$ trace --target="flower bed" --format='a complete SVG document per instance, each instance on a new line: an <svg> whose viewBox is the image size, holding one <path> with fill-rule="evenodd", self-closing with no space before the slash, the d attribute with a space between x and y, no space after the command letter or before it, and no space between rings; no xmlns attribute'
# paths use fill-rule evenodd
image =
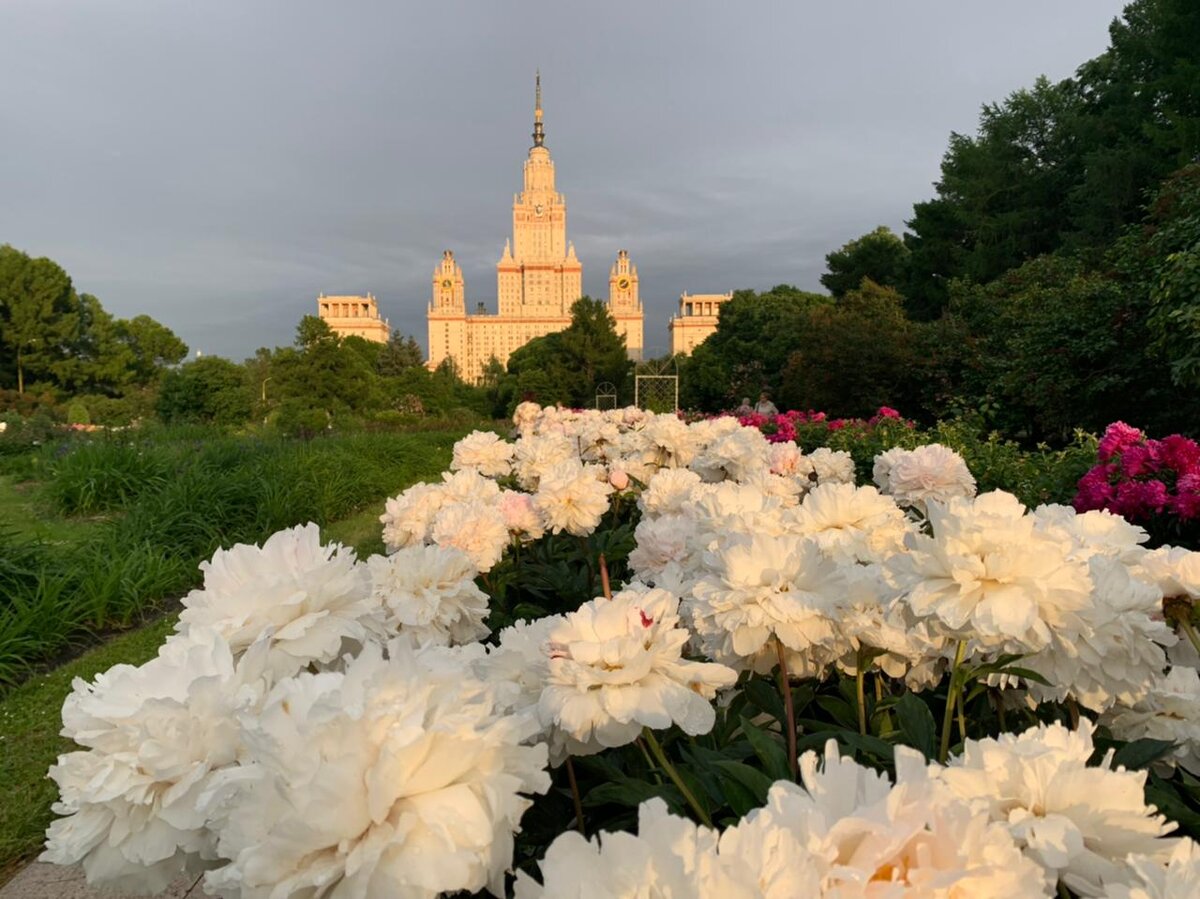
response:
<svg viewBox="0 0 1200 899"><path fill-rule="evenodd" d="M1097 448L1098 462L1080 480L1074 506L1081 511L1104 509L1148 526L1157 535L1194 542L1200 523L1200 448L1194 440L1177 434L1158 440L1149 438L1141 431L1122 422L1114 422L1106 430Z"/></svg>
<svg viewBox="0 0 1200 899"><path fill-rule="evenodd" d="M638 411L572 412L521 405L513 441L478 431L456 444L451 472L390 499L381 520L389 554L361 560L303 527L215 554L158 659L79 683L63 708L64 732L81 745L50 771L62 794L44 858L83 865L94 882L157 889L183 869L205 870L205 889L220 896L434 896L463 890L521 897L1074 896L1192 895L1199 880L1200 690L1192 603L1200 596L1200 555L1168 547L1147 551L1144 530L1111 513L1045 505L1030 511L1007 492L981 493L961 457L937 443L879 454L870 485L858 486L850 454L775 441L729 417L693 422Z"/></svg>

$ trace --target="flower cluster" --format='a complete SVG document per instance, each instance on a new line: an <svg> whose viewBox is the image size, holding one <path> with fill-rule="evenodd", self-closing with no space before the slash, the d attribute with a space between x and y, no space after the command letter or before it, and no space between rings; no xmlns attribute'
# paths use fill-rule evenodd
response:
<svg viewBox="0 0 1200 899"><path fill-rule="evenodd" d="M522 873L517 880L516 897L646 896L755 899L894 896L1051 897L1059 883L1083 896L1189 895L1154 891L1169 881L1180 886L1200 884L1200 855L1192 842L1165 837L1171 828L1141 797L1145 773L1086 763L1093 750L1090 725L1073 732L1057 724L995 739L968 741L963 755L947 765L928 764L918 752L897 749L896 783L840 754L832 740L821 757L811 751L801 758L802 786L781 780L769 789L766 805L720 832L671 816L660 799L641 804L638 834L606 834L589 842L574 832L562 835L550 846L542 863L542 883Z"/></svg>
<svg viewBox="0 0 1200 899"><path fill-rule="evenodd" d="M1169 547L1147 550L1148 532L1115 513L1049 504L1030 510L1004 491L980 493L962 457L940 445L890 450L875 458L873 485L858 485L849 454L801 447L727 416L693 421L636 410L582 411L520 405L512 439L477 431L456 444L450 472L389 499L381 520L388 553L362 560L305 525L215 554L159 656L139 669L122 665L75 689L63 707L63 734L79 744L50 770L61 793L44 858L83 866L94 883L156 891L182 871L205 872L205 890L224 897L347 896L431 897L462 890L534 896L792 897L796 896L1189 896L1200 877L1200 856L1146 800L1147 772L1125 770L1093 735L1158 745L1157 776L1200 777L1200 644L1186 611L1200 600L1200 553ZM539 882L526 863L539 855L522 842L516 885L508 883L524 812L538 804L535 834L565 832L643 773L633 796L685 797L704 826L670 813L660 799L641 804L639 834L544 836ZM858 717L860 745L894 754L895 780L836 750L780 757L796 693L837 717ZM1037 726L970 731L969 717L952 715L957 696L974 696ZM716 830L687 785L701 785L736 812ZM575 595L563 545L597 552ZM611 781L591 802L577 795L576 768ZM932 759L931 707L946 712L938 763ZM1104 449L1114 459L1142 444L1114 430ZM541 605L511 611L524 577ZM867 683L887 729L869 734ZM667 759L670 748L698 767L680 776ZM621 554L613 584L598 553ZM737 807L720 783L740 777ZM948 753L956 722L962 751ZM659 744L655 731L685 735Z"/></svg>
<svg viewBox="0 0 1200 899"><path fill-rule="evenodd" d="M1200 446L1193 440L1177 434L1158 440L1149 438L1141 431L1122 422L1115 422L1108 427L1098 444L1098 463L1080 479L1074 505L1080 511L1106 509L1133 521L1145 522L1162 515L1174 516L1184 523L1200 520Z"/></svg>
<svg viewBox="0 0 1200 899"><path fill-rule="evenodd" d="M548 789L546 746L532 739L534 724L509 714L503 690L469 674L487 605L468 558L455 549L421 545L363 563L342 547L321 545L315 525L278 532L261 547L241 546L218 553L206 567L204 587L187 596L178 629L153 660L138 668L119 665L90 683L78 679L63 708L63 733L83 748L62 756L49 773L61 790L43 859L62 864L81 862L91 883L155 893L184 871L206 871L205 890L229 897L287 896L336 889L337 895L432 897L457 890L500 889L511 858L512 835L533 794Z"/></svg>
<svg viewBox="0 0 1200 899"><path fill-rule="evenodd" d="M884 406L868 419L831 418L823 412L791 410L775 414L761 414L756 412L738 416L738 420L743 426L757 428L771 442L795 442L798 438L798 427L806 425L818 425L830 431L837 431L847 428L870 429L885 421L899 422L910 428L915 426L914 422L907 420L895 409Z"/></svg>

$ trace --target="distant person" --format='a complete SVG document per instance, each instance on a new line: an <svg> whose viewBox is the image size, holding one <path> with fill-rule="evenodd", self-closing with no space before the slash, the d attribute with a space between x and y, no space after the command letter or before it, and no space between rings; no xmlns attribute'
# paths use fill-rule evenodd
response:
<svg viewBox="0 0 1200 899"><path fill-rule="evenodd" d="M751 405L749 397L743 397L740 405L737 409L735 414L739 417L745 417L754 414L755 410L753 406Z"/></svg>
<svg viewBox="0 0 1200 899"><path fill-rule="evenodd" d="M760 395L754 410L757 414L765 416L774 416L779 414L776 406L770 399L767 393L764 390Z"/></svg>

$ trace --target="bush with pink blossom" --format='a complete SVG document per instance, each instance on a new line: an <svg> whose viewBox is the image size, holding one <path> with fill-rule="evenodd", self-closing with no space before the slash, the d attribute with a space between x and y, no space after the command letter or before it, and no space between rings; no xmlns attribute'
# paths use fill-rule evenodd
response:
<svg viewBox="0 0 1200 899"><path fill-rule="evenodd" d="M1149 438L1144 432L1123 422L1113 422L1107 429L1097 445L1097 462L1080 480L1073 504L1078 511L1107 510L1144 525L1158 541L1170 538L1174 542L1195 543L1200 533L1200 445L1193 439L1177 434L1160 439Z"/></svg>

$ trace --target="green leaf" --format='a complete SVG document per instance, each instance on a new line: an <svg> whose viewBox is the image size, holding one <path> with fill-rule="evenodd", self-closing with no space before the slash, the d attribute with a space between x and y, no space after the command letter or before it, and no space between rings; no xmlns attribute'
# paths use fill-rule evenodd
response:
<svg viewBox="0 0 1200 899"><path fill-rule="evenodd" d="M911 692L905 692L895 704L894 708L904 743L922 752L928 760L935 756L937 726L934 717L927 704Z"/></svg>
<svg viewBox="0 0 1200 899"><path fill-rule="evenodd" d="M587 806L595 806L607 804L613 804L637 808L645 800L660 796L669 800L670 804L682 803L682 796L669 784L654 784L638 780L628 779L623 781L600 784L589 791L583 799L583 804Z"/></svg>
<svg viewBox="0 0 1200 899"><path fill-rule="evenodd" d="M766 801L767 793L774 781L771 777L759 770L743 763L730 760L723 760L715 763L725 776L723 780L726 785L731 781L735 782L751 794L755 801L751 808L763 805ZM745 814L750 808L741 809L735 808L738 814Z"/></svg>
<svg viewBox="0 0 1200 899"><path fill-rule="evenodd" d="M526 602L520 602L512 609L512 616L516 619L521 619L532 620L548 616L548 611L538 605Z"/></svg>
<svg viewBox="0 0 1200 899"><path fill-rule="evenodd" d="M745 683L743 690L750 700L760 709L773 717L778 721L782 722L786 716L782 698L777 690L773 688L764 679L752 678Z"/></svg>
<svg viewBox="0 0 1200 899"><path fill-rule="evenodd" d="M1118 749L1114 755L1113 761L1115 765L1119 765L1131 770L1142 770L1166 755L1176 746L1174 742L1147 738L1143 738L1125 744Z"/></svg>
<svg viewBox="0 0 1200 899"><path fill-rule="evenodd" d="M838 697L827 695L821 695L816 698L816 704L824 711L830 715L834 722L848 729L857 729L857 712L849 703Z"/></svg>
<svg viewBox="0 0 1200 899"><path fill-rule="evenodd" d="M741 728L748 741L754 749L756 755L763 765L765 772L774 780L790 778L790 769L786 750L782 742L756 726L744 716L741 720Z"/></svg>

